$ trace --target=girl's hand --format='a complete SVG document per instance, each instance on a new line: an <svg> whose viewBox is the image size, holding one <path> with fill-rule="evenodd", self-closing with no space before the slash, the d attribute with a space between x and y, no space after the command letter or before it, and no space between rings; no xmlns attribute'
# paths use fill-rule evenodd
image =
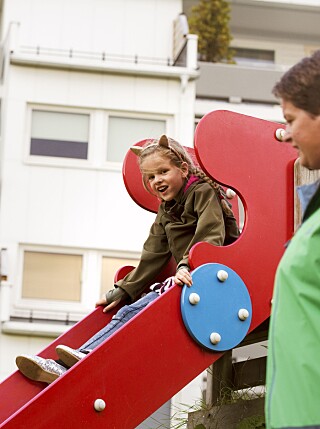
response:
<svg viewBox="0 0 320 429"><path fill-rule="evenodd" d="M176 272L174 279L174 281L176 284L181 286L185 284L189 287L192 286L192 278L190 273L186 268L182 268Z"/></svg>
<svg viewBox="0 0 320 429"><path fill-rule="evenodd" d="M105 306L105 308L103 310L104 314L105 313L111 310L119 304L121 300L121 298L117 299L117 300L112 302L107 305L107 302L106 297L103 297L99 300L98 300L95 306L97 307L100 306Z"/></svg>
<svg viewBox="0 0 320 429"><path fill-rule="evenodd" d="M95 307L101 306L105 306L107 305L107 301L105 296L104 296L98 300L95 305Z"/></svg>

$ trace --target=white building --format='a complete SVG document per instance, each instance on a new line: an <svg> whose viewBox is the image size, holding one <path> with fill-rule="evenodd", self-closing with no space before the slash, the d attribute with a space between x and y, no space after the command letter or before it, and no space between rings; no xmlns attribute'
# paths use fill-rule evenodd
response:
<svg viewBox="0 0 320 429"><path fill-rule="evenodd" d="M320 48L319 24L320 14L320 2L316 0L229 0L231 11L230 29L232 37L231 46L235 52L236 64L204 63L200 61L200 77L197 83L195 112L198 119L208 112L219 109L225 109L272 121L283 121L282 113L278 102L271 92L274 85L291 65ZM184 0L184 12L190 15L191 7L198 2L194 0Z"/></svg>
<svg viewBox="0 0 320 429"><path fill-rule="evenodd" d="M2 0L1 5L1 190L0 241L2 257L0 360L0 379L15 371L15 356L20 353L37 353L56 336L93 309L102 292L113 286L113 274L122 264L136 262L154 216L138 207L127 194L122 179L122 160L129 146L144 138L160 136L164 132L187 145L193 145L196 62L196 39L191 40L187 66L177 67L172 65L173 39L173 22L182 10L182 2L178 0L80 0Z"/></svg>

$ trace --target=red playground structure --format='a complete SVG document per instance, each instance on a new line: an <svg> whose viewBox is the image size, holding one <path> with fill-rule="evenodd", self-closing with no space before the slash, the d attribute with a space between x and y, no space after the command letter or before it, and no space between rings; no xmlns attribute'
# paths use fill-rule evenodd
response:
<svg viewBox="0 0 320 429"><path fill-rule="evenodd" d="M199 374L222 356L223 351L216 351L200 345L186 329L181 312L181 287L175 286L162 295L81 361L50 385L31 381L27 379L17 371L0 384L0 428L11 429L31 428L36 429L46 429L74 427L120 429L134 428L173 396ZM245 218L242 232L237 242L225 247L217 247L204 243L198 243L192 248L189 259L193 270L208 263L222 265L234 273L244 284L251 302L249 323L245 335L253 331L269 317L275 270L284 250L284 246L293 233L294 174L293 170L296 153L291 146L278 141L274 135L280 124L226 111L214 111L203 117L196 129L194 153L199 164L209 175L224 186L233 189L241 200L244 208ZM98 308L38 354L45 358L56 358L55 347L59 344L66 344L76 349L109 321L114 313L103 314L102 308ZM135 155L129 151L124 162L123 172L125 184L129 193L136 203L147 210L156 211L159 202L143 189ZM233 302L239 299L226 290L227 301ZM172 264L164 275L173 273L174 268ZM119 271L118 277L125 273L125 268ZM161 317L161 324L156 323Z"/></svg>

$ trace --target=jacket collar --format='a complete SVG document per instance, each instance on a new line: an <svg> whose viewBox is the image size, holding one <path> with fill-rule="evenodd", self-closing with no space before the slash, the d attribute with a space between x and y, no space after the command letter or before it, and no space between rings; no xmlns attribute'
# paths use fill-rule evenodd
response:
<svg viewBox="0 0 320 429"><path fill-rule="evenodd" d="M200 179L196 176L191 176L191 177L185 180L185 184L181 189L174 200L162 203L164 211L169 214L174 214L180 216L183 210L184 203L187 197L194 187L199 183Z"/></svg>

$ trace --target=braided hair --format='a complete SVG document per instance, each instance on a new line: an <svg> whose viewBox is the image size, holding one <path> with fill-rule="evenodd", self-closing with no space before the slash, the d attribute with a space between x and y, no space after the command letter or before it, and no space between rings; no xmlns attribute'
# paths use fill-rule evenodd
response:
<svg viewBox="0 0 320 429"><path fill-rule="evenodd" d="M138 147L136 146L131 148L138 156L138 162L142 174L142 178L145 189L149 192L151 192L148 186L148 181L146 176L143 172L141 167L145 158L151 154L158 153L162 156L168 158L172 164L179 168L181 167L182 163L187 163L188 167L188 178L193 175L206 182L214 189L224 213L229 216L233 216L231 206L222 187L203 172L203 170L197 165L188 152L184 149L182 145L172 138L163 135L158 139L148 140L143 147Z"/></svg>

